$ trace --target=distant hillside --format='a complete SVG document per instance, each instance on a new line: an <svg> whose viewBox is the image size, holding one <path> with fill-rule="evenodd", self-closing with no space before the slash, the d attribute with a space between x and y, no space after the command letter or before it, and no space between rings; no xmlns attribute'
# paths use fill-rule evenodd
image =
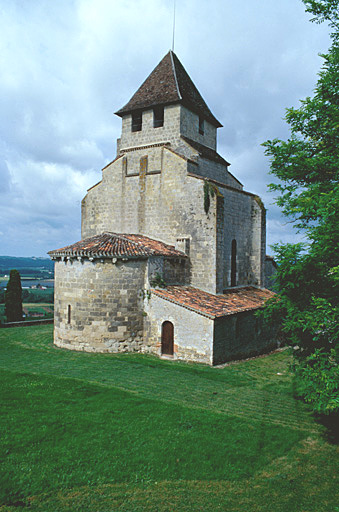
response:
<svg viewBox="0 0 339 512"><path fill-rule="evenodd" d="M21 273L26 273L30 274L40 270L41 271L54 271L54 262L48 258L38 257L22 257L4 256L0 256L0 274L7 274L12 269L17 269Z"/></svg>

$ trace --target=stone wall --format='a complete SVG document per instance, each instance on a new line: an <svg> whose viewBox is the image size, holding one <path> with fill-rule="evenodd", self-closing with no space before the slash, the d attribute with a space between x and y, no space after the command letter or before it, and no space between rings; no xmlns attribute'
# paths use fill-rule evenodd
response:
<svg viewBox="0 0 339 512"><path fill-rule="evenodd" d="M190 168L192 172L201 176L209 178L217 181L240 190L243 190L243 187L241 183L227 171L227 167L223 164L210 160L199 158L198 166Z"/></svg>
<svg viewBox="0 0 339 512"><path fill-rule="evenodd" d="M145 318L145 337L152 349L157 355L161 355L161 337L162 325L164 321L171 321L174 327L174 359L183 359L189 361L201 362L209 364L212 364L213 320L170 302L152 294L150 298L146 298L144 309L147 316Z"/></svg>
<svg viewBox="0 0 339 512"><path fill-rule="evenodd" d="M149 144L157 130L178 135L180 116L189 117L189 111L178 105L165 107L165 124L163 128L153 128L153 110L144 111L143 133L131 132L124 117L123 124L124 143L121 156L104 168L102 181L90 190L82 203L82 239L106 231L121 233L138 233L175 245L179 237L190 239L190 281L192 285L212 293L220 293L231 285L231 255L232 239L237 241L237 261L236 285L255 285L264 286L265 230L265 210L255 196L242 190L242 185L228 173L226 166L212 161L196 157L196 164L176 154L167 146L159 143ZM224 201L217 206L216 197L211 199L210 212L206 215L204 208L204 177L216 180ZM127 148L133 138L135 144L148 142L148 146ZM194 159L194 150L181 140L190 156ZM223 230L220 222L223 217Z"/></svg>
<svg viewBox="0 0 339 512"><path fill-rule="evenodd" d="M231 286L231 254L232 240L236 240L237 251L236 252L236 285L244 285L254 283L254 277L250 265L250 258L252 250L252 227L251 222L252 200L251 196L228 189L220 189L224 197L224 230L225 234L224 243L224 252L225 256L224 263L224 288Z"/></svg>
<svg viewBox="0 0 339 512"><path fill-rule="evenodd" d="M274 330L264 329L262 324L262 320L254 315L256 310L236 314L216 319L214 327L213 360L213 364L221 364L231 360L254 356L277 347L276 333Z"/></svg>
<svg viewBox="0 0 339 512"><path fill-rule="evenodd" d="M104 352L139 351L147 350L147 344L143 342L143 293L146 274L146 260L129 260L124 262L120 260L114 265L111 260L79 261L75 259L71 261L56 261L55 269L55 344L62 347L79 350Z"/></svg>
<svg viewBox="0 0 339 512"><path fill-rule="evenodd" d="M134 176L126 176L123 167L123 158L120 158L104 169L102 182L90 190L83 201L82 222L82 239L106 231L121 233L139 233L173 245L181 237L190 239L191 280L192 285L212 293L216 293L216 199L212 199L209 215L204 212L204 202L203 181L187 176L187 161L166 148L156 148L163 152L161 173L149 174L145 173ZM135 151L141 158L145 156L145 149Z"/></svg>
<svg viewBox="0 0 339 512"><path fill-rule="evenodd" d="M153 109L147 109L142 112L142 126L140 131L132 132L132 114L125 115L122 119L122 132L118 147L119 151L133 147L136 147L152 143L169 142L175 147L180 142L180 135L185 135L193 140L211 148L216 150L216 141L217 129L211 124L205 120L204 123L204 134L199 134L199 116L181 105L178 104L174 105L168 105L164 107L164 122L163 126L154 128L153 123Z"/></svg>
<svg viewBox="0 0 339 512"><path fill-rule="evenodd" d="M167 285L188 285L190 282L190 262L188 258L168 258L161 256L152 256L148 258L146 287L155 287L157 280L161 279Z"/></svg>
<svg viewBox="0 0 339 512"><path fill-rule="evenodd" d="M254 197L252 201L252 212L251 216L252 226L252 240L251 263L252 271L259 286L265 286L265 268L266 246L266 211L259 197Z"/></svg>
<svg viewBox="0 0 339 512"><path fill-rule="evenodd" d="M167 285L186 285L190 284L191 280L190 271L191 264L189 259L176 259L164 258L164 267L163 272L164 280Z"/></svg>
<svg viewBox="0 0 339 512"><path fill-rule="evenodd" d="M263 267L265 256L266 235L265 218L265 210L253 194L232 187L219 185L218 190L222 196L211 201L212 214L216 221L215 225L216 239L216 289L211 293L221 293L225 289L231 286L231 254L232 240L236 240L237 247L236 264L236 286L252 284L264 286L264 278ZM190 174L193 180L204 182L199 176ZM219 204L215 208L216 199Z"/></svg>
<svg viewBox="0 0 339 512"><path fill-rule="evenodd" d="M120 148L121 150L132 147L140 146L152 143L163 142L170 142L179 139L180 135L180 114L181 106L177 104L178 105L169 105L164 107L164 126L155 128L153 126L153 109L144 110L142 113L142 128L140 131L132 132L132 115L130 114L125 115L122 119L122 131L120 143Z"/></svg>
<svg viewBox="0 0 339 512"><path fill-rule="evenodd" d="M139 175L143 170L142 160L147 158L147 162L145 170L146 174L161 172L162 168L163 152L163 147L151 147L147 146L142 150L135 150L135 149L123 151L123 162L122 160L123 170L124 174L129 175L127 176Z"/></svg>
<svg viewBox="0 0 339 512"><path fill-rule="evenodd" d="M265 210L257 201L255 196L251 194L226 188L220 190L224 197L224 234L224 288L231 286L231 254L232 240L236 240L237 249L236 262L236 285L245 285L252 284L260 286L264 286L264 267L265 249L266 241Z"/></svg>
<svg viewBox="0 0 339 512"><path fill-rule="evenodd" d="M223 293L224 287L224 273L225 251L225 231L224 227L225 223L224 214L224 197L220 197L216 196L217 209L216 220L216 235L217 239L216 244L216 293Z"/></svg>
<svg viewBox="0 0 339 512"><path fill-rule="evenodd" d="M195 113L182 106L181 105L180 116L180 134L181 134L205 146L207 146L215 150L216 148L217 128L207 121L204 121L204 134L199 134L199 116Z"/></svg>
<svg viewBox="0 0 339 512"><path fill-rule="evenodd" d="M4 323L0 322L0 328L22 327L32 326L36 325L40 325L53 324L55 320L51 319L44 319L40 320L31 320L12 322L8 322Z"/></svg>

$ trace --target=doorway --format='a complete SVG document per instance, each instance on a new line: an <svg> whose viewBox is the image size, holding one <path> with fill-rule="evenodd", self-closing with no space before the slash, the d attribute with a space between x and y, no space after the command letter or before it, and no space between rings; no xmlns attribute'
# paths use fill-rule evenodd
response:
<svg viewBox="0 0 339 512"><path fill-rule="evenodd" d="M162 325L161 342L161 351L162 355L173 355L174 353L174 328L173 324L169 321L165 321Z"/></svg>

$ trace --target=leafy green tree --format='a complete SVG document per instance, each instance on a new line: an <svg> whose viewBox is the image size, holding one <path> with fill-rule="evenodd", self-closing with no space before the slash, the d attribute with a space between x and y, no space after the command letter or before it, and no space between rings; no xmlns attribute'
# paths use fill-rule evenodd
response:
<svg viewBox="0 0 339 512"><path fill-rule="evenodd" d="M15 269L10 271L10 276L5 294L5 313L8 322L21 321L22 319L22 291L21 280L19 272Z"/></svg>
<svg viewBox="0 0 339 512"><path fill-rule="evenodd" d="M275 245L275 249L278 266L277 276L278 296L269 303L264 315L272 321L281 321L282 331L287 341L294 347L295 361L294 365L297 392L318 412L327 414L339 412L339 267L339 55L339 0L303 0L307 12L314 14L312 21L319 23L327 21L331 28L331 46L327 54L322 55L323 63L313 97L307 97L298 109L292 108L287 109L286 120L290 127L291 135L287 141L269 140L264 143L265 152L271 159L271 173L280 180L270 186L271 190L278 192L277 203L296 228L304 232L306 243Z"/></svg>

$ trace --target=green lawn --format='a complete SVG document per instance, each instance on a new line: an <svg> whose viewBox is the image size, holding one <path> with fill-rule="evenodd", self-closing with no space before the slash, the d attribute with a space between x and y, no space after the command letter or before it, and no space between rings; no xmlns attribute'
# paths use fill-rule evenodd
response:
<svg viewBox="0 0 339 512"><path fill-rule="evenodd" d="M55 348L52 344L52 325L0 330L1 467L0 480L0 511L116 512L237 511L260 512L339 512L339 502L336 496L335 468L338 461L338 447L327 442L323 427L316 423L303 404L293 398L292 382L288 370L290 357L287 351L221 368L159 360L151 356L127 354L116 355L76 353Z"/></svg>

